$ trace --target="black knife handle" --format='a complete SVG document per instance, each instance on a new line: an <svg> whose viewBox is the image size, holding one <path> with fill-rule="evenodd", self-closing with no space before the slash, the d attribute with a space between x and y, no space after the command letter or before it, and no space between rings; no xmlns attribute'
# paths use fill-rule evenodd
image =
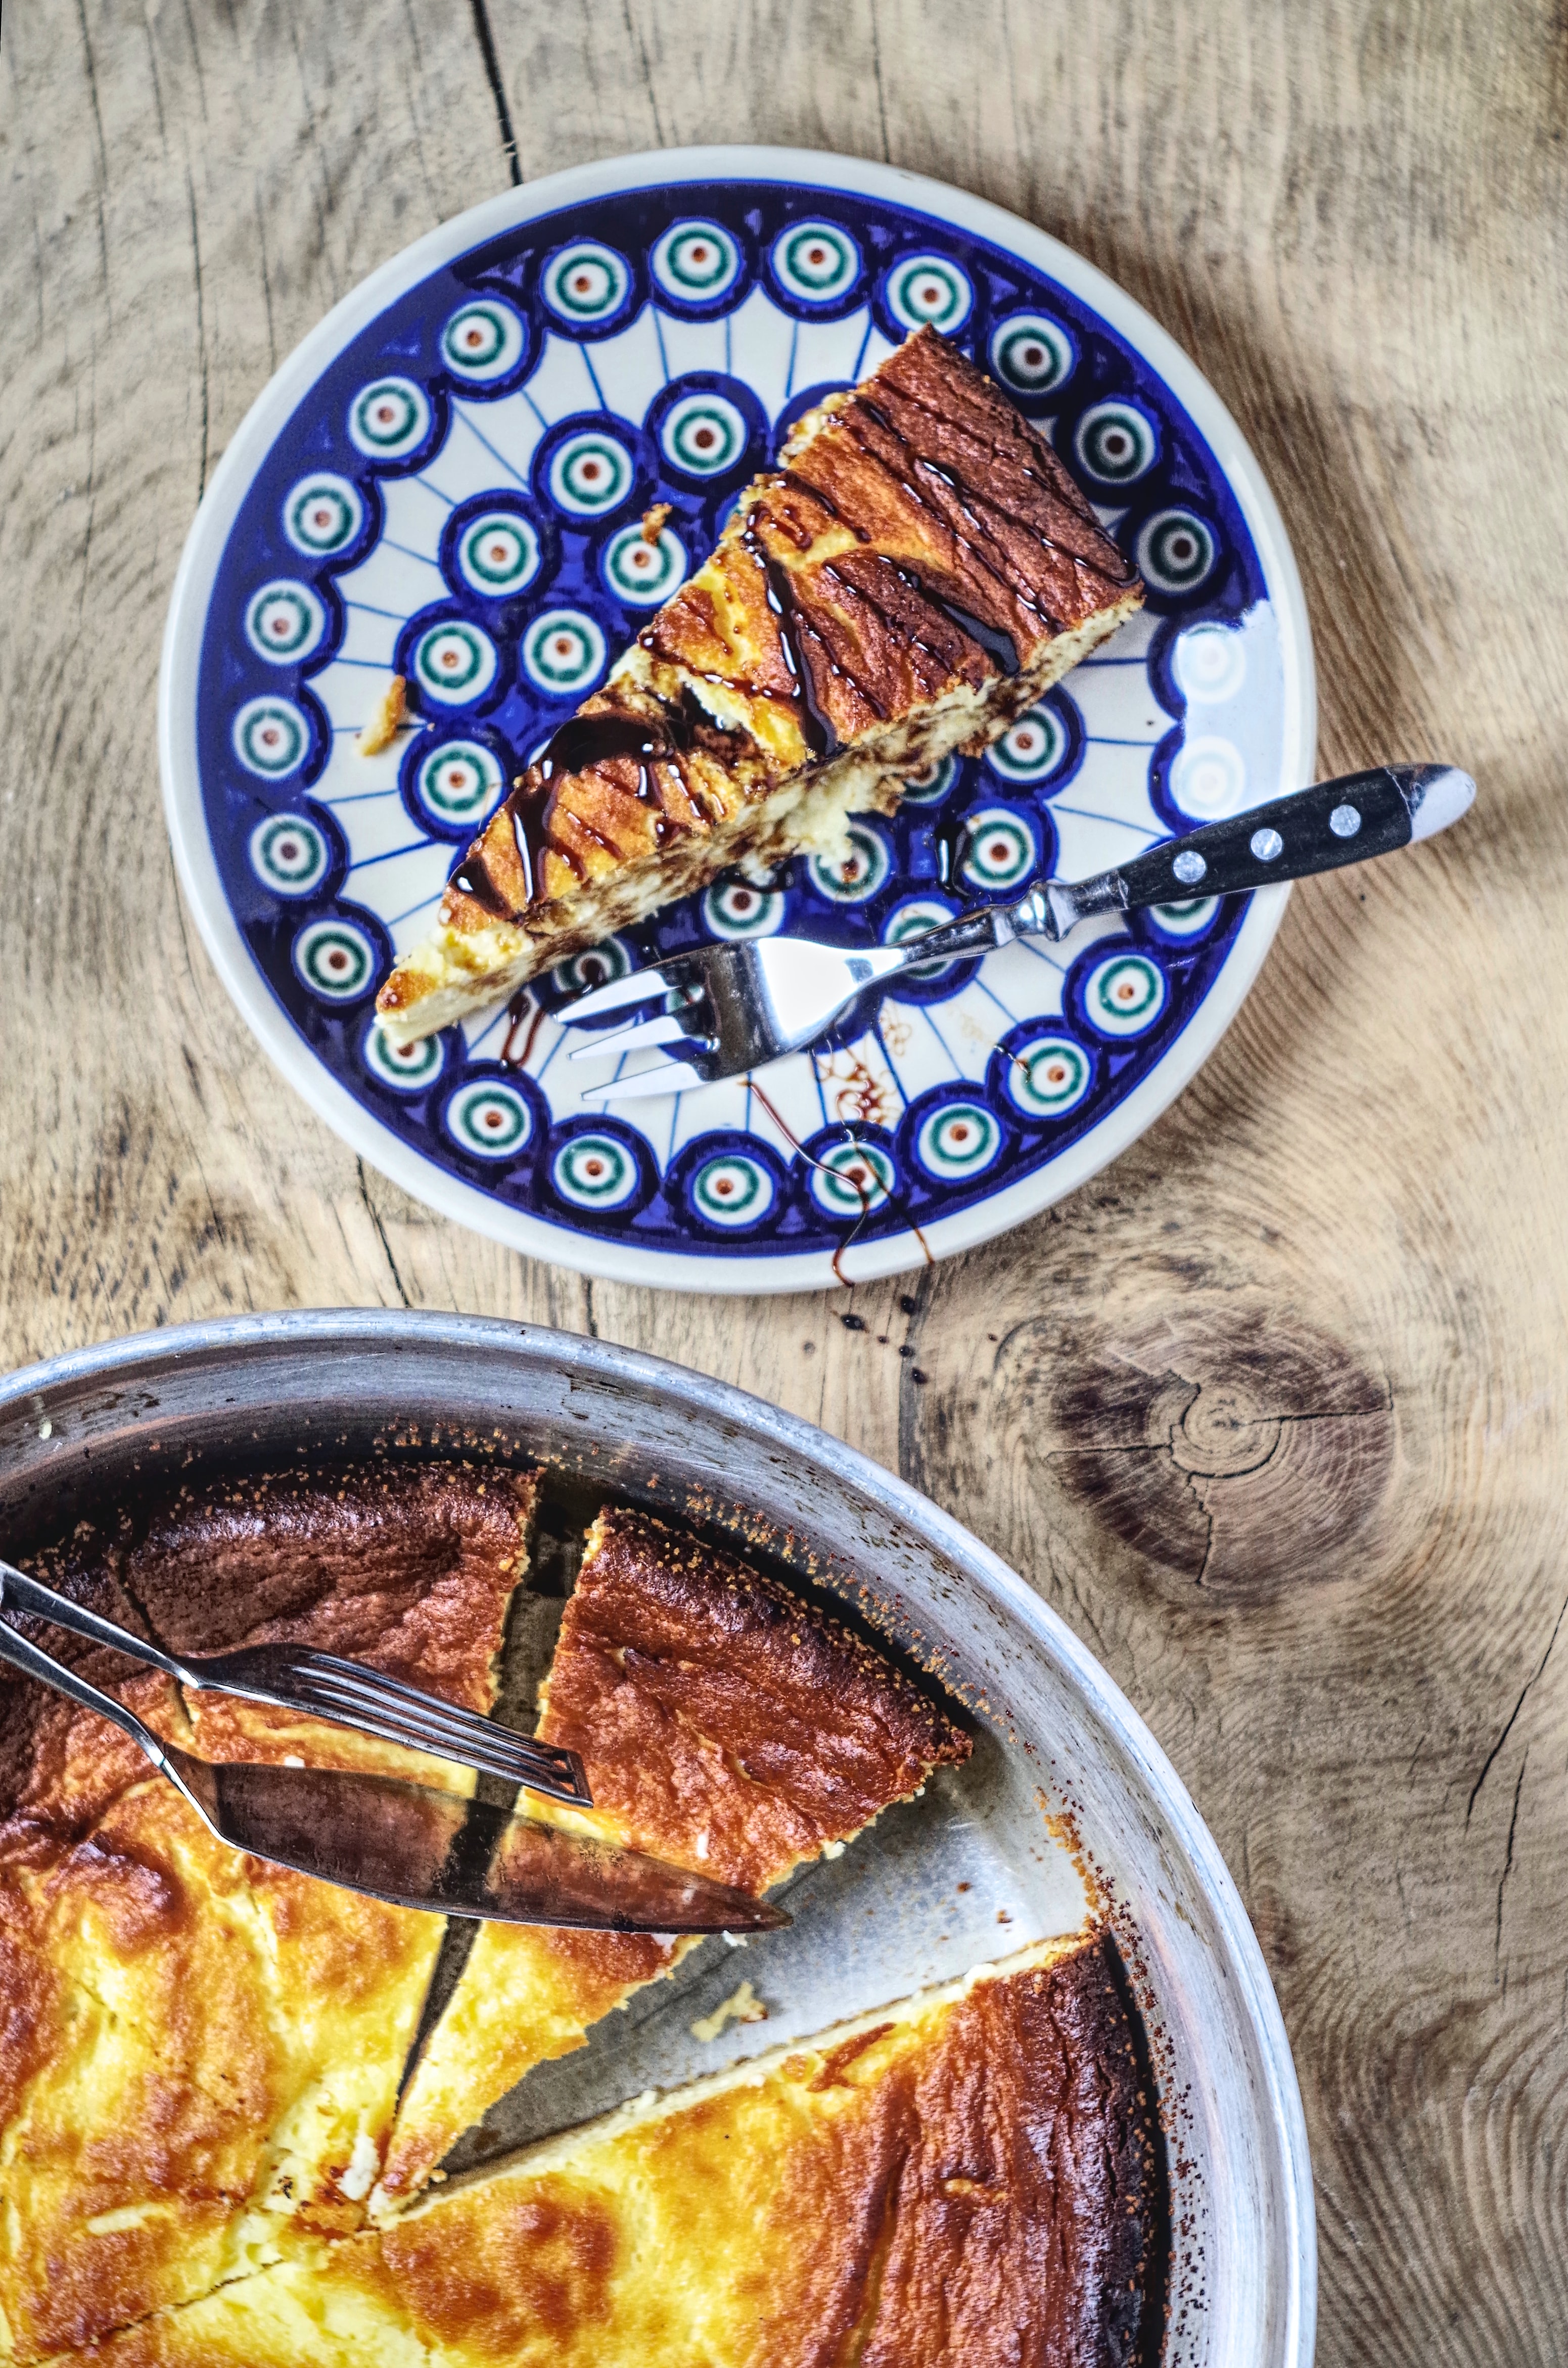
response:
<svg viewBox="0 0 1568 2368"><path fill-rule="evenodd" d="M1114 874L1125 893L1124 909L1257 890L1278 881L1325 871L1392 851L1462 813L1474 786L1449 766L1386 766L1313 786L1157 846ZM1436 793L1423 828L1422 808L1430 791Z"/></svg>

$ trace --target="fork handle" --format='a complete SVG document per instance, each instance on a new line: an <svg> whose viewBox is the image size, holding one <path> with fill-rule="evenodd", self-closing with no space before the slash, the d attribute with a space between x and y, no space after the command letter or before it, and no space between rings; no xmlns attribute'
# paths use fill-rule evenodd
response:
<svg viewBox="0 0 1568 2368"><path fill-rule="evenodd" d="M133 1740L157 1769L165 1766L165 1753L155 1736L130 1709L64 1666L4 1622L0 1620L0 1658L23 1674L42 1682L81 1706L111 1721ZM6 1566L0 1566L6 1603L15 1600L10 1583L15 1575Z"/></svg>
<svg viewBox="0 0 1568 2368"><path fill-rule="evenodd" d="M1126 892L1123 909L1210 895L1246 893L1280 880L1308 876L1383 855L1444 826L1469 807L1475 784L1457 768L1435 765L1383 767L1316 785L1158 846L1118 871Z"/></svg>
<svg viewBox="0 0 1568 2368"><path fill-rule="evenodd" d="M15 1610L29 1612L86 1640L106 1645L179 1680L184 1675L182 1666L162 1649L53 1590L0 1559L0 1611Z"/></svg>

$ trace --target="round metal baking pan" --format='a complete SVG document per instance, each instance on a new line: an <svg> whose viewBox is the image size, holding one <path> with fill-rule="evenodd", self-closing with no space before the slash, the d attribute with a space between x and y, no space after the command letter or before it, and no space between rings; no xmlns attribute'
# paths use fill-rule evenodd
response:
<svg viewBox="0 0 1568 2368"><path fill-rule="evenodd" d="M698 1522L834 1595L943 1680L967 1707L982 1739L965 1788L922 1804L932 1852L972 1851L994 1957L1040 1928L1060 1930L1064 1870L1086 1864L1109 1897L1149 2032L1169 2144L1175 2241L1165 2368L1309 2368L1314 2338L1315 2255L1312 2180L1300 2097L1283 2024L1261 1954L1225 1865L1175 1770L1130 1704L1062 1621L1006 1566L938 1508L824 1432L703 1375L596 1340L483 1319L396 1312L328 1311L235 1318L117 1341L26 1370L0 1384L0 1541L14 1549L150 1482L324 1452L441 1452L467 1441ZM794 1962L816 1969L762 2044L832 2018L835 1981L861 1983L901 1976L904 1991L952 1969L931 1956L919 1913L849 1972L819 1941L835 1894L801 1893ZM892 1854L848 1854L865 1898L891 1882L912 1900L921 1888L891 1818ZM629 2094L658 2060L657 2026L631 2027L600 2045L643 2054L626 2066ZM1009 1899L1009 1930L997 1932L991 1899Z"/></svg>

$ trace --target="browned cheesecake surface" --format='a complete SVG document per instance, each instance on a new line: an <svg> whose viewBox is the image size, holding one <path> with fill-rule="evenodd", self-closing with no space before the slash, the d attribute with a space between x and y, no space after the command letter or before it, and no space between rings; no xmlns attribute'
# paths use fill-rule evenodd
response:
<svg viewBox="0 0 1568 2368"><path fill-rule="evenodd" d="M892 1802L912 1794L936 1767L969 1758L970 1739L874 1647L789 1590L686 1532L637 1511L611 1509L598 1521L562 1623L540 1734L585 1756L596 1804L643 1848L710 1873L723 1882L760 1892L829 1843L858 1832Z"/></svg>
<svg viewBox="0 0 1568 2368"><path fill-rule="evenodd" d="M780 461L744 492L711 557L646 626L600 689L554 737L491 819L445 894L435 933L394 969L377 1000L382 1022L399 1042L428 1030L747 856L770 862L802 848L835 844L849 811L896 806L903 780L954 749L985 746L1142 599L1142 586L1045 438L985 377L933 331L921 329L855 391L832 397L796 425Z"/></svg>

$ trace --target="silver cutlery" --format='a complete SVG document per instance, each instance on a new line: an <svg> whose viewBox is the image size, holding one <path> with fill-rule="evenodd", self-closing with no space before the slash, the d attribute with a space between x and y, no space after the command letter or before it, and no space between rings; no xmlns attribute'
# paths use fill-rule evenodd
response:
<svg viewBox="0 0 1568 2368"><path fill-rule="evenodd" d="M0 1561L0 1611L29 1612L91 1642L108 1646L165 1674L191 1691L214 1691L335 1723L493 1775L563 1802L591 1807L591 1795L579 1755L526 1738L469 1710L454 1705L364 1665L306 1646L273 1644L208 1656L173 1656Z"/></svg>
<svg viewBox="0 0 1568 2368"><path fill-rule="evenodd" d="M137 1716L0 1620L0 1659L116 1724L175 1785L219 1839L240 1851L404 1907L470 1918L601 1930L669 1933L775 1930L791 1920L781 1908L644 1855L412 1782L358 1772L201 1760L163 1741ZM15 1602L12 1573L6 1572L6 1600Z"/></svg>
<svg viewBox="0 0 1568 2368"><path fill-rule="evenodd" d="M1462 816L1476 794L1473 779L1455 767L1433 765L1383 767L1314 786L1158 845L1125 865L1076 882L1037 882L1017 901L972 910L894 944L856 951L786 935L701 946L599 986L566 1004L556 1016L563 1027L593 1022L659 996L660 1012L619 1029L599 1030L570 1055L574 1061L616 1058L654 1048L680 1047L678 1057L585 1089L601 1104L677 1093L743 1074L812 1045L862 994L926 964L981 955L1020 937L1061 941L1085 918L1210 895L1239 894L1368 860L1433 835Z"/></svg>

